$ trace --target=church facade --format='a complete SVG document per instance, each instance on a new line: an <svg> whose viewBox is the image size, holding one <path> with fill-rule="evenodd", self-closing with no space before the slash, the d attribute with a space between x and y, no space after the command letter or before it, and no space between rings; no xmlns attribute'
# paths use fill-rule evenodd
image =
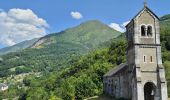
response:
<svg viewBox="0 0 170 100"><path fill-rule="evenodd" d="M127 63L121 64L119 66L115 67L108 72L103 76L104 92L116 98L121 98L133 100L168 100L167 88L167 84L165 76L165 70L163 65L162 64L161 50L160 37L160 33L159 18L145 5L143 9L136 15L126 27L126 37L128 42L127 51Z"/></svg>

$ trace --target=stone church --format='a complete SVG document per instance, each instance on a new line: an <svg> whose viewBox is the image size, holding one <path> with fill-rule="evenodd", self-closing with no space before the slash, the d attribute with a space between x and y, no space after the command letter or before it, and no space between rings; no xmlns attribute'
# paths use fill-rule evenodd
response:
<svg viewBox="0 0 170 100"><path fill-rule="evenodd" d="M126 33L126 37L128 42L127 51L127 63L121 64L119 66L115 67L108 72L103 76L104 92L115 98L122 98L132 100L168 100L167 88L167 84L165 76L165 70L163 65L162 64L161 50L160 37L160 33L159 18L148 8L146 4L145 4L143 9L136 15L126 27L127 32Z"/></svg>

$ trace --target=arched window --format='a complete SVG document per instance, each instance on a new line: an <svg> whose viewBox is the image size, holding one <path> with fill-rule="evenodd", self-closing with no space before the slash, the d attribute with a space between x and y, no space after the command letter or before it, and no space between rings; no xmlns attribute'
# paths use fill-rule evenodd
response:
<svg viewBox="0 0 170 100"><path fill-rule="evenodd" d="M147 31L147 35L148 37L152 36L152 27L150 26L148 26Z"/></svg>
<svg viewBox="0 0 170 100"><path fill-rule="evenodd" d="M143 26L145 25L141 26L141 36L145 36L145 26Z"/></svg>

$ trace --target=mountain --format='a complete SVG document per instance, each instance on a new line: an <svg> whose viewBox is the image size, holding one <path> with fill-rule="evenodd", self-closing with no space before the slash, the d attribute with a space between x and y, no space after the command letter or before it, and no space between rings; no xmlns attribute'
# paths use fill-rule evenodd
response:
<svg viewBox="0 0 170 100"><path fill-rule="evenodd" d="M170 14L169 14L167 15L166 15L160 18L160 22L161 30L160 29L161 33L162 47L163 48L167 48L165 49L170 50Z"/></svg>
<svg viewBox="0 0 170 100"><path fill-rule="evenodd" d="M170 14L169 14L167 15L166 15L160 18L161 32L163 36L168 36L166 35L170 36Z"/></svg>
<svg viewBox="0 0 170 100"><path fill-rule="evenodd" d="M170 14L166 15L160 18L160 24L162 29L166 30L170 30Z"/></svg>
<svg viewBox="0 0 170 100"><path fill-rule="evenodd" d="M0 55L3 55L11 52L15 52L20 51L29 47L32 46L32 48L39 48L43 46L43 45L47 45L52 43L61 42L75 43L76 44L83 45L84 47L87 46L86 48L94 48L100 43L102 43L107 40L117 37L120 33L121 32L117 32L106 25L96 20L91 20L93 21L89 21L85 22L78 26L77 27L71 28L61 32L48 35L39 39L28 40L20 43L13 46L8 47L1 49L0 50ZM98 35L98 36L95 35L99 34ZM35 41L39 40L38 41L38 42ZM100 34L101 33L103 34Z"/></svg>
<svg viewBox="0 0 170 100"><path fill-rule="evenodd" d="M160 18L160 21L162 25L170 25L170 14L168 14Z"/></svg>
<svg viewBox="0 0 170 100"><path fill-rule="evenodd" d="M50 34L37 40L30 48L25 49L19 52L10 53L2 56L2 59L0 63L0 77L9 76L7 75L14 74L18 74L32 71L37 72L45 71L50 72L48 71L58 70L65 67L73 62L76 58L76 57L81 55L86 54L90 51L101 47L101 44L111 40L112 39L118 37L121 33L117 31L116 31L104 24L98 21L94 20L92 21L88 21L83 23L78 26L74 27L58 33Z"/></svg>
<svg viewBox="0 0 170 100"><path fill-rule="evenodd" d="M35 48L42 47L46 45L48 45L52 43L72 43L77 44L83 46L88 49L95 48L101 43L102 43L113 38L115 38L121 34L120 32L116 31L104 24L96 20L92 20L94 21L88 21L83 23L76 27L68 29L59 33L53 34L51 34L42 38L31 47Z"/></svg>
<svg viewBox="0 0 170 100"><path fill-rule="evenodd" d="M30 40L27 40L12 46L8 47L7 47L0 49L0 55L9 54L7 53L16 52L22 50L29 47L35 43L38 39L34 39Z"/></svg>

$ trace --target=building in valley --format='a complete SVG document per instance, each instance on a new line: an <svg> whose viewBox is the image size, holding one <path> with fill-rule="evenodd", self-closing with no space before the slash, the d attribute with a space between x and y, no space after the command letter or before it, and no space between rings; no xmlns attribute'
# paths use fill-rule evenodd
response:
<svg viewBox="0 0 170 100"><path fill-rule="evenodd" d="M5 83L0 83L0 91L4 91L8 89L8 85L4 84Z"/></svg>

